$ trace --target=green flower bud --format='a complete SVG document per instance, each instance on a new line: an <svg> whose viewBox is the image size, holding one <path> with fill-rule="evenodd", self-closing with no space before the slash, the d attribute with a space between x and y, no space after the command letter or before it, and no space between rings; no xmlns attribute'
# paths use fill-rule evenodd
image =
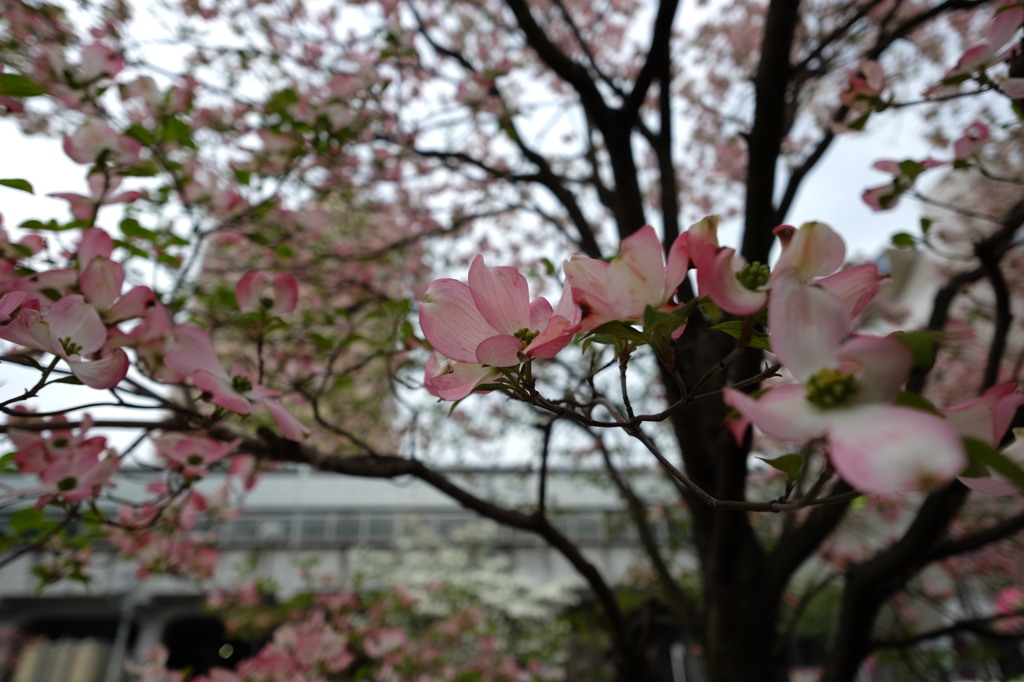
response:
<svg viewBox="0 0 1024 682"><path fill-rule="evenodd" d="M770 275L770 270L769 266L755 261L746 265L736 272L736 277L745 288L756 291L767 283Z"/></svg>

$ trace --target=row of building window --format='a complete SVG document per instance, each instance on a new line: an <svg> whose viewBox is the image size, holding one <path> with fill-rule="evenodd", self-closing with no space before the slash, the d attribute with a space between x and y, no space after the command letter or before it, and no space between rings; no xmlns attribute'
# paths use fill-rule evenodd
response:
<svg viewBox="0 0 1024 682"><path fill-rule="evenodd" d="M216 528L221 544L227 547L261 546L272 547L321 547L367 545L390 546L400 538L434 537L457 542L479 542L509 546L535 546L543 543L535 534L495 524L468 513L452 512L439 513L372 511L331 511L298 510L271 514L258 512L248 513L236 520ZM635 544L635 529L622 513L593 511L562 514L553 517L552 522L573 541L581 545ZM670 533L664 523L652 524L659 541L665 541ZM8 518L0 514L0 534L8 527Z"/></svg>
<svg viewBox="0 0 1024 682"><path fill-rule="evenodd" d="M533 534L484 521L468 513L323 512L305 510L289 515L273 515L249 514L219 529L220 541L227 546L262 544L272 546L388 545L403 537L438 537L447 540L478 541L516 546L541 543ZM632 526L619 514L600 512L583 512L556 516L552 522L572 540L583 545L628 543L635 537ZM660 523L654 530L663 539L667 534L664 525Z"/></svg>

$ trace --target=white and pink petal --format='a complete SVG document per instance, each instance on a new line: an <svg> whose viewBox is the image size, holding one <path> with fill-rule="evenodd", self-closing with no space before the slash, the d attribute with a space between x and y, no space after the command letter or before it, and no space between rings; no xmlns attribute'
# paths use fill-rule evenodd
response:
<svg viewBox="0 0 1024 682"><path fill-rule="evenodd" d="M937 416L906 407L881 404L871 404L829 411L830 424L828 429L829 457L838 474L853 487L864 492L878 494L932 489L951 482L967 466L967 456L959 435L945 420Z"/></svg>
<svg viewBox="0 0 1024 682"><path fill-rule="evenodd" d="M767 435L781 441L795 443L803 443L824 434L829 424L827 413L808 402L803 386L796 384L783 384L770 389L763 395L756 399L747 394L732 388L724 388L724 400L726 404L735 409L752 424Z"/></svg>
<svg viewBox="0 0 1024 682"><path fill-rule="evenodd" d="M80 359L78 355L73 355L66 359L72 373L86 385L95 389L108 389L117 386L125 377L129 368L129 360L123 349L117 348L103 358L87 361Z"/></svg>
<svg viewBox="0 0 1024 682"><path fill-rule="evenodd" d="M851 333L851 318L846 306L839 298L819 287L801 282L795 270L784 270L773 281L769 301L768 319L772 349L782 364L802 383L821 370L836 366L836 352L844 339Z"/></svg>
<svg viewBox="0 0 1024 682"><path fill-rule="evenodd" d="M421 329L428 342L443 356L459 362L477 363L476 350L483 341L499 333L484 317L477 307L469 286L455 279L439 279L429 286L420 305L419 318Z"/></svg>
<svg viewBox="0 0 1024 682"><path fill-rule="evenodd" d="M469 289L476 307L486 322L499 333L514 334L518 331L530 327L530 307L528 282L516 268L507 266L487 267L483 258L479 254L472 262L469 272Z"/></svg>
<svg viewBox="0 0 1024 682"><path fill-rule="evenodd" d="M424 384L428 392L444 400L453 401L461 400L473 392L476 387L499 377L499 372L494 368L478 364L462 363L447 361L441 364L433 354L426 362Z"/></svg>

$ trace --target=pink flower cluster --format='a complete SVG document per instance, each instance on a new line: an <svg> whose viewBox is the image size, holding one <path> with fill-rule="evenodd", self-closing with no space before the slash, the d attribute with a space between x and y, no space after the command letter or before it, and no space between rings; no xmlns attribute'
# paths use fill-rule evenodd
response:
<svg viewBox="0 0 1024 682"><path fill-rule="evenodd" d="M556 307L540 296L530 301L526 279L515 267L488 267L480 255L472 262L468 284L452 279L435 280L428 288L420 306L419 319L425 337L446 360L443 364L433 357L428 360L425 384L430 392L445 400L459 400L469 395L477 386L500 378L500 368L512 367L533 359L549 359L566 347L577 333L585 333L611 320L641 320L647 308L666 308L690 266L686 239L679 239L670 251L667 265L660 241L652 227L646 226L623 241L620 254L609 262L577 255L565 263L566 282Z"/></svg>
<svg viewBox="0 0 1024 682"><path fill-rule="evenodd" d="M49 353L67 364L72 374L85 385L99 389L114 388L126 378L130 362L126 349L135 349L140 367L155 379L172 384L191 380L211 403L239 414L250 414L256 405L268 410L286 438L301 440L309 433L277 399L281 392L261 386L251 372L237 363L230 373L222 366L207 332L189 324L173 325L167 311L149 287L139 285L124 292L125 268L113 258L115 247L113 239L100 228L86 228L68 267L26 276L17 273L16 258L0 262L0 338L27 349ZM242 310L264 309L270 315L288 315L297 305L297 284L292 275L249 272L238 281L237 297ZM23 248L14 250L17 256L30 256L43 246L36 241L22 241ZM136 321L130 331L121 330L121 323Z"/></svg>
<svg viewBox="0 0 1024 682"><path fill-rule="evenodd" d="M48 431L28 431L12 427L7 434L15 447L14 462L20 472L37 474L42 486L31 491L17 490L16 494L22 495L30 492L38 495L37 508L54 501L76 503L98 497L103 489L110 485L110 479L119 470L120 460L116 453L107 447L107 439L102 436L87 436L93 422L87 415L77 429L64 427L68 420L61 416L50 419Z"/></svg>
<svg viewBox="0 0 1024 682"><path fill-rule="evenodd" d="M925 92L926 96L935 98L955 95L960 84L979 73L983 74L991 66L1006 62L1013 58L1015 54L1013 46L1007 47L1024 23L1024 4L1017 0L1004 0L996 4L993 18L987 29L985 39L967 49L961 56L954 67L948 70L939 84L930 88ZM1008 97L1017 98L1024 97L1024 78L1005 78L998 84L999 90ZM987 80L986 75L980 77Z"/></svg>
<svg viewBox="0 0 1024 682"><path fill-rule="evenodd" d="M845 480L863 492L880 493L930 488L953 480L968 464L963 438L984 423L984 442L996 447L1008 427L1008 416L1024 399L1014 384L1002 385L974 403L953 408L941 415L895 404L913 365L913 353L897 336L881 337L854 333L856 319L885 282L875 265L840 270L847 254L841 237L823 223L807 223L798 230L784 225L775 231L784 249L774 268L745 262L734 249L718 244L716 218L708 217L692 226L665 252L653 229L647 226L623 241L620 254L608 262L577 255L564 264L566 280L561 299L554 308L541 297L530 302L526 280L515 268L486 266L480 256L472 263L468 284L451 279L436 280L428 289L419 310L424 337L445 360L429 359L424 379L427 390L445 400L460 400L476 389L523 373L520 364L553 357L579 334L586 335L608 321L640 322L648 310L670 311L677 308L676 292L691 267L695 269L699 293L728 313L743 316L758 314L767 304L769 340L775 356L795 381L773 385L760 399L727 387L724 400L749 422L774 439L801 444L824 437L832 465ZM973 487L991 492L1002 491L1001 485L978 482Z"/></svg>

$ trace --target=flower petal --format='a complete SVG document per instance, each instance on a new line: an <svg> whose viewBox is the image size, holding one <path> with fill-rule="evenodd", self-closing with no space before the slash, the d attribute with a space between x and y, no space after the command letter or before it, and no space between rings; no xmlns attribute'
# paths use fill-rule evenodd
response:
<svg viewBox="0 0 1024 682"><path fill-rule="evenodd" d="M476 349L476 358L478 363L495 367L511 367L520 365L520 354L523 350L523 341L517 337L509 335L497 335L483 341Z"/></svg>
<svg viewBox="0 0 1024 682"><path fill-rule="evenodd" d="M45 316L51 327L51 336L55 344L67 338L79 346L79 354L86 355L94 353L102 347L107 335L107 331L96 309L86 303L82 295L65 295L48 309Z"/></svg>
<svg viewBox="0 0 1024 682"><path fill-rule="evenodd" d="M230 379L226 375L222 376L199 368L192 375L193 384L204 393L204 397L214 404L240 414L250 414L252 410L251 402L235 390Z"/></svg>
<svg viewBox="0 0 1024 682"><path fill-rule="evenodd" d="M806 400L806 395L802 386L795 384L784 384L772 388L757 400L745 393L731 388L724 388L724 402L735 409L755 426L770 437L786 442L803 443L824 434L829 423L825 412L816 408Z"/></svg>
<svg viewBox="0 0 1024 682"><path fill-rule="evenodd" d="M310 430L305 427L286 407L276 400L265 400L262 403L271 414L277 426L281 431L285 438L294 441L302 441L311 434Z"/></svg>
<svg viewBox="0 0 1024 682"><path fill-rule="evenodd" d="M177 325L172 329L166 344L165 363L172 370L183 377L190 377L198 370L203 370L227 382L230 380L214 349L212 341L206 332L190 324Z"/></svg>
<svg viewBox="0 0 1024 682"><path fill-rule="evenodd" d="M880 273L877 266L873 264L865 264L840 271L816 281L818 285L841 299L847 307L852 318L856 318L866 307L882 287L889 282L888 278Z"/></svg>
<svg viewBox="0 0 1024 682"><path fill-rule="evenodd" d="M564 262L563 269L566 276L566 282L571 290L571 299L580 311L581 331L588 331L616 317L611 311L611 304L608 299L607 287L609 268L609 263L576 254L569 260Z"/></svg>
<svg viewBox="0 0 1024 682"><path fill-rule="evenodd" d="M844 240L827 224L819 222L809 222L802 225L784 246L776 267L776 272L792 268L796 270L800 278L806 281L815 277L827 275L836 271L844 262L846 250Z"/></svg>
<svg viewBox="0 0 1024 682"><path fill-rule="evenodd" d="M894 338L866 336L853 336L838 349L836 355L840 369L844 372L856 375L859 387L856 399L858 403L881 402L889 402L895 399L913 367L913 353L906 345Z"/></svg>
<svg viewBox="0 0 1024 682"><path fill-rule="evenodd" d="M476 363L476 349L479 344L498 333L485 319L477 307L470 289L466 284L453 279L441 279L433 282L428 288L420 305L419 320L424 336L440 354L457 362Z"/></svg>
<svg viewBox="0 0 1024 682"><path fill-rule="evenodd" d="M66 360L73 374L89 387L97 389L106 389L116 387L125 377L129 367L129 360L125 352L119 348L99 360L84 361L73 355Z"/></svg>
<svg viewBox="0 0 1024 682"><path fill-rule="evenodd" d="M943 410L944 415L952 426L961 436L975 438L991 445L998 446L1010 425L1019 406L1024 403L1024 393L1020 393L1018 382L1010 381L991 387L981 396L965 403Z"/></svg>
<svg viewBox="0 0 1024 682"><path fill-rule="evenodd" d="M80 288L86 299L99 310L104 311L110 309L116 299L120 296L124 277L124 271L121 265L101 256L97 256L91 259L88 266L82 271L80 278Z"/></svg>
<svg viewBox="0 0 1024 682"><path fill-rule="evenodd" d="M661 243L653 227L647 225L622 241L620 253L609 263L607 288L608 300L612 307L611 312L622 319L637 318L642 316L647 306L660 308L668 298L665 281L665 262Z"/></svg>
<svg viewBox="0 0 1024 682"><path fill-rule="evenodd" d="M1006 96L1017 99L1024 98L1024 78L1018 78L1007 78L1000 83L1000 89Z"/></svg>
<svg viewBox="0 0 1024 682"><path fill-rule="evenodd" d="M513 334L530 326L530 308L528 284L525 278L516 268L507 266L487 267L482 256L478 255L472 262L469 273L469 289L477 308L483 317L499 334Z"/></svg>
<svg viewBox="0 0 1024 682"><path fill-rule="evenodd" d="M538 297L531 302L529 308L529 322L528 329L532 331L540 330L547 326L549 320L553 314L553 310L549 301L542 297Z"/></svg>
<svg viewBox="0 0 1024 682"><path fill-rule="evenodd" d="M577 328L577 324L560 316L552 316L544 330L526 347L525 352L528 356L538 358L551 358L571 342Z"/></svg>
<svg viewBox="0 0 1024 682"><path fill-rule="evenodd" d="M487 367L479 364L459 363L448 361L442 364L438 363L436 356L431 355L426 364L424 384L428 392L444 400L454 401L464 399L479 385L499 376L498 371L491 367Z"/></svg>
<svg viewBox="0 0 1024 682"><path fill-rule="evenodd" d="M822 369L836 366L835 354L841 343L851 333L851 319L845 305L839 298L819 287L803 283L798 278L796 271L790 269L780 273L773 282L770 297L768 317L772 349L782 363L801 383Z"/></svg>
<svg viewBox="0 0 1024 682"><path fill-rule="evenodd" d="M684 233L676 238L669 250L665 269L664 286L666 292L670 294L676 291L687 275L691 261L689 245L689 237Z"/></svg>
<svg viewBox="0 0 1024 682"><path fill-rule="evenodd" d="M889 493L933 488L952 481L967 465L967 457L960 437L943 418L906 407L878 404L829 411L830 425L828 431L830 458L839 475L854 487L868 493Z"/></svg>

